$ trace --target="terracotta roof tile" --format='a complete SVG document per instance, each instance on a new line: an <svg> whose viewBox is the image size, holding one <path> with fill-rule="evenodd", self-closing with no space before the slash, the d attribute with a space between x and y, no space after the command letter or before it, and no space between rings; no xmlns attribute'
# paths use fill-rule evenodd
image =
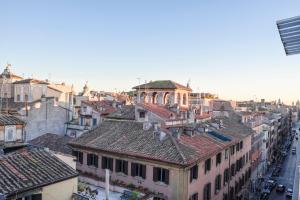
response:
<svg viewBox="0 0 300 200"><path fill-rule="evenodd" d="M34 149L32 150L24 150L23 152L19 152L6 155L0 157L0 193L4 194L7 198L18 193L24 192L28 190L32 190L58 182L62 181L78 176L78 173L74 169L69 166L52 154L48 152L41 150Z"/></svg>

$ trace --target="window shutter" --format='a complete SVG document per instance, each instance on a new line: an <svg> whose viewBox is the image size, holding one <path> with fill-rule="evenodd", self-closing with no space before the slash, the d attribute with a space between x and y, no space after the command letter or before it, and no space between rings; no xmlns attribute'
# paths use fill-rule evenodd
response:
<svg viewBox="0 0 300 200"><path fill-rule="evenodd" d="M146 179L146 166L144 165L143 164L141 168L142 170L142 178L145 179Z"/></svg>
<svg viewBox="0 0 300 200"><path fill-rule="evenodd" d="M106 169L106 157L102 157L102 169Z"/></svg>
<svg viewBox="0 0 300 200"><path fill-rule="evenodd" d="M198 165L196 165L195 168L195 179L198 179Z"/></svg>
<svg viewBox="0 0 300 200"><path fill-rule="evenodd" d="M168 184L169 184L169 170L165 170L165 183Z"/></svg>
<svg viewBox="0 0 300 200"><path fill-rule="evenodd" d="M99 168L98 167L98 156L96 155L94 156L95 162L94 160L95 167Z"/></svg>
<svg viewBox="0 0 300 200"><path fill-rule="evenodd" d="M116 165L115 163L116 166L115 170L116 172L120 172L121 170L121 161L119 160L117 160L115 161Z"/></svg>
<svg viewBox="0 0 300 200"><path fill-rule="evenodd" d="M87 164L88 166L91 165L91 158L90 154L87 154Z"/></svg>
<svg viewBox="0 0 300 200"><path fill-rule="evenodd" d="M135 163L131 163L131 176L133 176L133 177L137 175L135 173L136 169L136 164Z"/></svg>
<svg viewBox="0 0 300 200"><path fill-rule="evenodd" d="M153 181L156 182L158 181L158 168L154 167L153 170Z"/></svg>
<svg viewBox="0 0 300 200"><path fill-rule="evenodd" d="M109 158L109 168L112 172L113 170L113 159L111 158Z"/></svg>
<svg viewBox="0 0 300 200"><path fill-rule="evenodd" d="M82 165L83 161L83 152L79 152L79 161Z"/></svg>
<svg viewBox="0 0 300 200"><path fill-rule="evenodd" d="M123 169L125 174L128 175L128 161L123 161Z"/></svg>
<svg viewBox="0 0 300 200"><path fill-rule="evenodd" d="M193 178L193 166L190 170L190 184L192 182Z"/></svg>

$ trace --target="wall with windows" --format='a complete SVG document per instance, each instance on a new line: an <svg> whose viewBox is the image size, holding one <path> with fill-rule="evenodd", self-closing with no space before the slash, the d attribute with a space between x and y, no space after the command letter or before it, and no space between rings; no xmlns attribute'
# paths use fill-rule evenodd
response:
<svg viewBox="0 0 300 200"><path fill-rule="evenodd" d="M26 83L28 84L14 84L14 101L17 102L32 102L40 99L42 95L46 95L47 87L47 85L45 84L32 84Z"/></svg>
<svg viewBox="0 0 300 200"><path fill-rule="evenodd" d="M199 200L201 199L206 200L222 200L227 198L229 200L229 194L230 188L234 188L234 193L236 185L238 185L237 194L233 193L235 197L242 191L241 188L246 185L251 172L250 152L251 148L251 136L249 136L242 140L233 142L233 144L228 146L222 150L208 158L196 164L189 169L189 173L188 177L189 181L188 193L190 200L195 200L197 195Z"/></svg>
<svg viewBox="0 0 300 200"><path fill-rule="evenodd" d="M106 154L102 154L94 152L83 150L79 150L72 153L77 157L77 169L83 172L91 173L99 177L105 177L105 168L110 169L110 176L112 180L118 180L128 184L132 183L137 186L141 186L157 193L165 194L166 199L178 200L187 199L187 175L189 172L181 168L174 167L174 166L163 165L160 163L154 162L147 162L143 160L135 158L129 158L126 156L119 157L115 155Z"/></svg>
<svg viewBox="0 0 300 200"><path fill-rule="evenodd" d="M7 126L0 126L0 142L24 142L24 135L23 126L21 125L9 125Z"/></svg>
<svg viewBox="0 0 300 200"><path fill-rule="evenodd" d="M189 95L190 91L178 89L170 90L156 89L158 90L151 89L143 90L142 87L138 93L137 102L140 103L150 103L162 105L172 105L177 104L182 107L188 107L189 105Z"/></svg>

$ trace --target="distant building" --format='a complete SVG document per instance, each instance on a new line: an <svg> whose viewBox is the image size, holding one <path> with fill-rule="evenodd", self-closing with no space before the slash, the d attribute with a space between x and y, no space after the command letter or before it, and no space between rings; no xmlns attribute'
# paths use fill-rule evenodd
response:
<svg viewBox="0 0 300 200"><path fill-rule="evenodd" d="M67 123L66 122L67 128L66 132L68 136L74 137L78 137L79 136L83 133L94 128L100 124L104 117L111 113L115 112L117 107L122 105L117 102L113 101L109 101L104 100L100 101L81 101L81 106L79 111L79 115L78 119L75 119Z"/></svg>
<svg viewBox="0 0 300 200"><path fill-rule="evenodd" d="M1 179L0 184L0 193L4 198L6 200L18 200L22 199L47 200L59 199L60 200L68 200L72 199L73 193L77 193L77 179L78 173L71 167L51 153L44 150L31 149L33 150L26 150L6 155L0 157L0 175Z"/></svg>
<svg viewBox="0 0 300 200"><path fill-rule="evenodd" d="M170 80L163 80L159 81L153 81L148 83L133 87L137 92L137 103L149 103L161 105L168 105L172 106L176 104L178 106L184 108L188 108L189 102L189 95L192 90L190 88L177 83Z"/></svg>
<svg viewBox="0 0 300 200"><path fill-rule="evenodd" d="M10 63L9 65L8 63L6 67L0 76L0 84L1 86L0 91L0 95L1 99L4 98L13 98L14 96L14 89L13 84L14 82L22 80L23 78L12 73L11 67Z"/></svg>
<svg viewBox="0 0 300 200"><path fill-rule="evenodd" d="M26 146L25 141L25 122L16 117L11 115L1 114L0 117L0 150L3 150L3 153L7 153L15 150L20 148L24 146Z"/></svg>

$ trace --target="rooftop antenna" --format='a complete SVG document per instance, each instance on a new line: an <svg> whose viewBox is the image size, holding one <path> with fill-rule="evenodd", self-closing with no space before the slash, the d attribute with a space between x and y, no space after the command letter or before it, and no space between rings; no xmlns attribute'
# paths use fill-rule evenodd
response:
<svg viewBox="0 0 300 200"><path fill-rule="evenodd" d="M141 99L139 98L141 98L139 93L138 95L139 92L140 94L140 82L141 78L140 77L136 78L138 79L138 85L139 83L138 87L137 99L138 97L137 101L138 99L138 103L140 103Z"/></svg>
<svg viewBox="0 0 300 200"><path fill-rule="evenodd" d="M189 79L187 83L187 87L190 88L191 79Z"/></svg>

